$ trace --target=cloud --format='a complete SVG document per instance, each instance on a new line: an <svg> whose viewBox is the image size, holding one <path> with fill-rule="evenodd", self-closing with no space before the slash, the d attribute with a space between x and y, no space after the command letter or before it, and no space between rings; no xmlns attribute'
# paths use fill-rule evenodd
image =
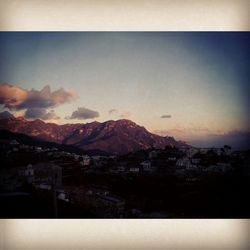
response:
<svg viewBox="0 0 250 250"><path fill-rule="evenodd" d="M77 97L73 92L64 90L63 88L53 91L51 91L49 84L39 91L34 89L28 90L24 89L20 87L5 83L0 84L0 102L5 108L9 108L11 110L19 110L33 108L52 108L72 101Z"/></svg>
<svg viewBox="0 0 250 250"><path fill-rule="evenodd" d="M159 118L164 118L162 119L167 118L171 118L171 115L163 115Z"/></svg>
<svg viewBox="0 0 250 250"><path fill-rule="evenodd" d="M120 116L121 118L125 118L125 119L130 117L132 114L132 113L128 111L124 111Z"/></svg>
<svg viewBox="0 0 250 250"><path fill-rule="evenodd" d="M5 84L0 84L0 104L1 104L6 108L12 109L19 106L20 105L28 98L28 91L13 85L8 84L4 83Z"/></svg>
<svg viewBox="0 0 250 250"><path fill-rule="evenodd" d="M55 120L60 119L60 117L56 115L56 113L52 110L48 112L45 108L30 108L26 110L25 115L24 113L25 118L31 119L35 119L50 120Z"/></svg>
<svg viewBox="0 0 250 250"><path fill-rule="evenodd" d="M116 109L112 109L108 111L109 115L118 113L118 110Z"/></svg>
<svg viewBox="0 0 250 250"><path fill-rule="evenodd" d="M90 119L95 118L100 116L99 113L99 112L85 108L86 107L78 107L78 109L72 113L73 114L69 117L66 117L66 119L80 119L78 120L82 119L84 120L86 119Z"/></svg>

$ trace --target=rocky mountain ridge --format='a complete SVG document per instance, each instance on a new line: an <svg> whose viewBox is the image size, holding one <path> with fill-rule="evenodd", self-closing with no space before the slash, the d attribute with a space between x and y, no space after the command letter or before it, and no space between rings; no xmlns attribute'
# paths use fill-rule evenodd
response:
<svg viewBox="0 0 250 250"><path fill-rule="evenodd" d="M12 117L2 119L0 115L0 129L6 129L12 132L25 134L37 138L56 143L70 145L86 150L100 150L108 153L117 154L125 154L139 150L153 147L158 148L163 148L168 145L172 145L178 147L187 145L183 142L177 141L172 137L164 137L157 135L151 133L144 128L129 120L123 119L115 121L112 120L101 123L102 122L94 122L83 124L79 123L75 124L68 124L60 125L53 123L46 123L39 119L31 121L26 120L22 117L18 118Z"/></svg>

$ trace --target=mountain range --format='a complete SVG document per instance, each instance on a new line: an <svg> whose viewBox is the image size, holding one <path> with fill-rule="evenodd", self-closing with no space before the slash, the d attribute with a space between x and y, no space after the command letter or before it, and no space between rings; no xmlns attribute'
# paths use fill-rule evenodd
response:
<svg viewBox="0 0 250 250"><path fill-rule="evenodd" d="M0 129L4 129L16 133L20 133L42 140L59 144L68 145L87 151L94 150L98 150L112 154L118 154L120 155L125 154L143 149L153 148L163 148L168 145L179 147L188 145L183 142L177 141L172 137L165 136L165 137L153 134L148 131L143 127L129 120L125 119L114 121L112 120L101 123L102 122L93 122L84 124L80 123L59 125L54 123L46 123L43 121L38 119L31 121L27 120L22 117L15 118L13 115L6 111L1 113L0 114Z"/></svg>

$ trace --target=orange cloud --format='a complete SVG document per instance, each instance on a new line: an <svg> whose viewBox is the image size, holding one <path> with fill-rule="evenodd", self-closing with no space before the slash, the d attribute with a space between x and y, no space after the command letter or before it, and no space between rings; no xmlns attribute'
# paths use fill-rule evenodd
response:
<svg viewBox="0 0 250 250"><path fill-rule="evenodd" d="M6 107L10 109L12 109L20 105L26 101L28 97L28 91L25 90L19 87L4 83L5 84L0 84L0 104L2 104Z"/></svg>
<svg viewBox="0 0 250 250"><path fill-rule="evenodd" d="M72 101L76 98L76 94L70 91L65 90L62 88L52 92L51 93L50 86L46 86L40 91L35 89L29 90L24 89L10 84L2 83L4 84L0 84L0 104L4 105L4 107L11 109L19 110L31 108L52 108Z"/></svg>

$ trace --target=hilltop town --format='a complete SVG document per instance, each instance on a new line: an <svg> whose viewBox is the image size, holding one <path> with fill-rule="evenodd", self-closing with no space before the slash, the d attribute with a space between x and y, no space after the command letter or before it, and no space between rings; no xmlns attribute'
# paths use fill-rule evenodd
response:
<svg viewBox="0 0 250 250"><path fill-rule="evenodd" d="M135 152L120 156L116 155L93 155L70 153L57 148L42 147L22 144L15 140L1 140L1 148L0 199L4 201L10 201L17 205L15 202L24 200L23 207L16 206L2 211L1 217L57 217L70 218L74 217L85 218L147 218L158 217L162 218L191 217L227 216L232 217L236 215L238 211L237 205L233 204L234 199L239 199L238 192L243 196L247 178L249 178L249 151L233 151L230 146L226 145L222 148L203 148L167 146L163 149L152 148ZM242 216L249 215L249 210L241 208ZM211 204L218 199L222 199L224 203ZM221 209L217 215L215 210L216 205ZM227 210L228 202L232 204L231 210ZM202 206L203 200L210 207Z"/></svg>

